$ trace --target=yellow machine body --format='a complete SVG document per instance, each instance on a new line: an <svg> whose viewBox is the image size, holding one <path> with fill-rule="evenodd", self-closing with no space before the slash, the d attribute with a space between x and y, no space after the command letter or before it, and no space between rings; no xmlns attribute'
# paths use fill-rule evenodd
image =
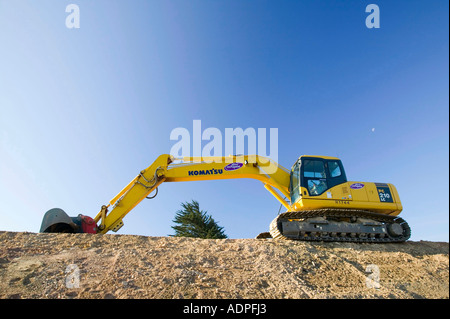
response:
<svg viewBox="0 0 450 319"><path fill-rule="evenodd" d="M138 204L157 190L163 182L180 182L248 178L258 180L285 208L287 212L283 216L279 216L271 223L271 233L278 237L294 239L320 240L340 237L341 240L350 240L356 236L361 241L365 240L365 236L382 241L388 237L391 241L395 235L400 242L409 238L410 231L403 219L396 224L390 220L401 213L402 207L398 192L394 185L386 183L360 182L348 181L340 159L333 157L304 155L298 158L290 170L264 157L255 155L220 157L186 158L175 158L167 153L160 156L147 168L139 173L126 187L110 200L108 204L102 206L100 211L93 220L97 225L97 233L105 233L119 230L123 225L123 218ZM53 214L49 214L40 229L49 229L50 220L56 214L54 209ZM57 210L58 216L61 221L61 211ZM283 226L288 236L283 236Z"/></svg>
<svg viewBox="0 0 450 319"><path fill-rule="evenodd" d="M308 187L310 181L307 175L306 168L299 171L299 180L306 179L308 180L299 183L299 196L292 198L291 211L295 211L314 210L327 208L344 209L356 209L394 216L399 215L402 210L402 206L399 195L395 186L389 183L380 183L353 181L347 181L344 169L340 160L336 157L318 156L310 156L304 155L299 158L297 163L305 162L308 160L315 163L324 163L323 169L325 173L320 170L313 170L308 173L313 181L319 181L322 179L329 181L334 177L330 177L331 163L335 163L335 167L338 168L341 175L333 178L344 177L336 182L336 186L329 187L325 186L320 194L313 194ZM291 182L294 182L295 167L295 163L291 171ZM314 173L319 176L312 176ZM293 191L292 185L290 190Z"/></svg>
<svg viewBox="0 0 450 319"><path fill-rule="evenodd" d="M376 183L358 182L349 182L330 188L328 191L321 195L313 198L311 196L305 195L292 205L292 210L295 211L310 210L328 208L346 208L359 209L395 216L399 215L402 210L402 205L400 201L398 193L394 185L390 184L378 184L379 185L383 185L383 189L378 188ZM380 202L379 194L385 194L385 187L389 188L393 201L394 202ZM360 189L351 189L349 185L357 184L364 184L364 188ZM306 191L306 188L302 187L302 191Z"/></svg>

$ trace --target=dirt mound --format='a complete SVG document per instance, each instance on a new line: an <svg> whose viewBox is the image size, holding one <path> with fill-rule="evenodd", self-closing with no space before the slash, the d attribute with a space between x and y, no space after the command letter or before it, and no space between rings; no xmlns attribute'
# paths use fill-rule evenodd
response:
<svg viewBox="0 0 450 319"><path fill-rule="evenodd" d="M400 244L371 244L300 242L275 240L239 239L212 240L166 237L151 237L123 235L49 234L0 232L0 298L213 298L449 298L449 244L434 242L408 242Z"/></svg>

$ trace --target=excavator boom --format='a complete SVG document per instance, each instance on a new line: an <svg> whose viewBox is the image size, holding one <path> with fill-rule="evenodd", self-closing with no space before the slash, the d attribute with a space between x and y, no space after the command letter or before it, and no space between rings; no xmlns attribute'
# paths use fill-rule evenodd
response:
<svg viewBox="0 0 450 319"><path fill-rule="evenodd" d="M289 210L291 205L282 196L289 199L289 187L290 175L289 170L281 166L267 158L256 155L244 156L214 157L204 157L200 158L188 157L177 159L170 155L164 154L158 157L149 167L141 171L133 180L105 205L102 206L100 211L93 219L98 226L98 233L106 233L110 231L118 231L123 225L123 219L131 210L152 193L164 182L177 182L245 178L251 178L261 181L267 190ZM47 213L40 231L50 230L51 223L61 224L62 210L58 209L58 218L52 221L52 210ZM69 224L70 217L66 215L63 219ZM71 230L68 226L66 231Z"/></svg>

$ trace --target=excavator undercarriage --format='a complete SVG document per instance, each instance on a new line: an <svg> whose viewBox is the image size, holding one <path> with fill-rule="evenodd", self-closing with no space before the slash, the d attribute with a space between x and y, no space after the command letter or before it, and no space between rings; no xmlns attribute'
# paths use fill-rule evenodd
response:
<svg viewBox="0 0 450 319"><path fill-rule="evenodd" d="M261 234L256 238L269 238L308 241L359 242L372 243L404 242L410 238L411 232L409 225L402 218L360 210L350 209L323 209L319 210L296 212L286 212L278 215L270 224L270 237L265 233Z"/></svg>

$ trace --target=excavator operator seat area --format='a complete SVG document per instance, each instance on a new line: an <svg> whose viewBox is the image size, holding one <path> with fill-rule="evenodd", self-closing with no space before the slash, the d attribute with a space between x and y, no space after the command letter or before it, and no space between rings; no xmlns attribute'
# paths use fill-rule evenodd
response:
<svg viewBox="0 0 450 319"><path fill-rule="evenodd" d="M293 166L291 170L291 178L290 185L291 199L292 203L296 203L301 196L317 196L322 194L329 189L337 185L348 182L347 180L342 163L338 158L328 157L302 156ZM300 195L301 187L305 188L304 193Z"/></svg>

